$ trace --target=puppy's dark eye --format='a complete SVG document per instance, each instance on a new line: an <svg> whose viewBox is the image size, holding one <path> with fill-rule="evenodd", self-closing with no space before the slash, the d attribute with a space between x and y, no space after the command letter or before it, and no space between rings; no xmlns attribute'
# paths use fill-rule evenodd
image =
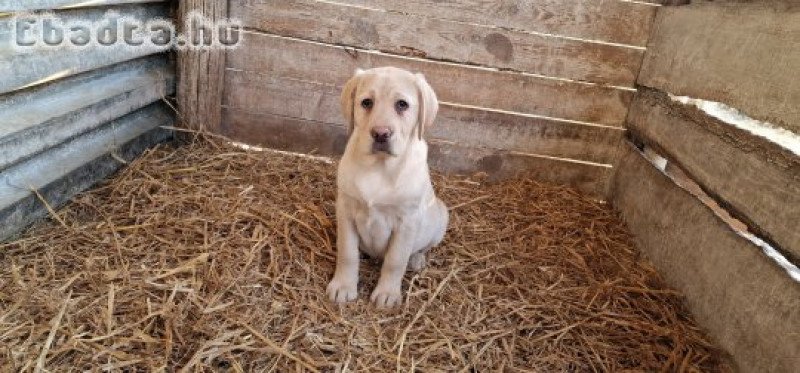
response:
<svg viewBox="0 0 800 373"><path fill-rule="evenodd" d="M402 112L408 109L409 107L409 105L407 101L403 100L399 100L395 103L395 107L398 112Z"/></svg>
<svg viewBox="0 0 800 373"><path fill-rule="evenodd" d="M366 109L370 109L373 107L373 103L374 104L372 99L366 98L361 101L361 106Z"/></svg>

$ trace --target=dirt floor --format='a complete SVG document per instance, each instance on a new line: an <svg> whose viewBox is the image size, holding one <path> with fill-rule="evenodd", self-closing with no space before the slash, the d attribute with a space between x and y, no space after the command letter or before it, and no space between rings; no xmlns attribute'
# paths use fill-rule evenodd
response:
<svg viewBox="0 0 800 373"><path fill-rule="evenodd" d="M30 371L42 368L54 372L84 370L158 371L411 371L647 371L729 371L720 354L688 316L679 294L665 287L656 272L634 249L630 235L609 206L587 199L572 190L521 180L485 185L475 178L434 176L435 187L451 209L451 223L445 242L431 253L429 265L422 273L406 275L407 300L401 309L379 312L367 302L379 268L371 260L363 259L359 301L340 307L327 302L324 291L335 264L335 165L300 157L243 150L221 142L199 140L182 148L164 145L142 157L105 184L77 197L75 201L13 242L0 245L0 371Z"/></svg>

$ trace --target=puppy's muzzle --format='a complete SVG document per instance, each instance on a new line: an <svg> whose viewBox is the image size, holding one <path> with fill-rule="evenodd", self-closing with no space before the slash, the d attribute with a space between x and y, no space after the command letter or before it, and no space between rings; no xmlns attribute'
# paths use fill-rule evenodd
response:
<svg viewBox="0 0 800 373"><path fill-rule="evenodd" d="M390 153L390 140L394 132L388 127L375 127L371 129L371 135L373 139L373 152L383 152Z"/></svg>

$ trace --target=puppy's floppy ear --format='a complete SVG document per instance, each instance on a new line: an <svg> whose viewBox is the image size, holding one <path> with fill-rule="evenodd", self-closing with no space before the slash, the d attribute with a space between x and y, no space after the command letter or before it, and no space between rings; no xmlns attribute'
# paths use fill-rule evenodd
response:
<svg viewBox="0 0 800 373"><path fill-rule="evenodd" d="M422 140L425 129L433 125L434 121L439 109L439 105L437 97L433 89L426 80L422 73L415 74L418 91L419 110L419 114L417 126L418 137Z"/></svg>
<svg viewBox="0 0 800 373"><path fill-rule="evenodd" d="M348 134L352 134L355 124L354 109L355 111L354 104L356 91L362 75L364 71L360 69L356 69L354 76L347 81L342 91L340 100L341 104L342 112L346 121L348 122Z"/></svg>

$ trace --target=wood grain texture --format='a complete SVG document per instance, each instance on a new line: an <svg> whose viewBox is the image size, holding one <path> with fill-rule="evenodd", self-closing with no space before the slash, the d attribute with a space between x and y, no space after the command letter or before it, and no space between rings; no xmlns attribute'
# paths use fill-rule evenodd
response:
<svg viewBox="0 0 800 373"><path fill-rule="evenodd" d="M719 345L730 353L740 372L795 372L800 360L800 340L795 332L800 329L800 285L763 254L761 249L738 235L713 214L711 210L686 191L676 185L631 147L627 147L614 180L612 190L612 201L636 237L638 246L670 284L685 294L687 303L693 315Z"/></svg>
<svg viewBox="0 0 800 373"><path fill-rule="evenodd" d="M738 109L752 117L782 126L800 134L800 79L796 78L800 63L800 3L785 1L742 3L738 2L711 3L703 1L684 6L663 7L659 12L639 79L640 84L679 95L721 102Z"/></svg>
<svg viewBox="0 0 800 373"><path fill-rule="evenodd" d="M635 100L629 116L629 127L636 135L655 147L671 160L676 162L710 194L717 197L733 211L734 215L774 243L793 258L795 263L800 263L800 231L797 226L800 221L800 158L766 141L706 115L701 111L692 107L673 102L665 94L652 91L643 91Z"/></svg>
<svg viewBox="0 0 800 373"><path fill-rule="evenodd" d="M241 3L232 7L231 16L240 19L246 27L274 34L400 54L528 72L550 76L621 86L633 86L644 54L643 50L503 29L491 24L484 26L416 15L309 0L287 2L274 0L255 4ZM446 4L437 4L441 8L447 8ZM629 29L618 24L619 29Z"/></svg>
<svg viewBox="0 0 800 373"><path fill-rule="evenodd" d="M616 157L617 145L622 137L623 130L614 128L581 124L479 109L442 104L435 124L427 132L428 137L450 141L469 146L481 146L558 157L562 157L600 163L612 163ZM253 113L266 113L344 126L345 122L340 112L339 98L341 87L336 85L282 78L268 75L236 70L227 70L223 105L232 109Z"/></svg>
<svg viewBox="0 0 800 373"><path fill-rule="evenodd" d="M553 184L569 186L599 200L606 200L608 193L612 168L581 163L569 162L561 160L482 147L475 147L463 146L450 142L431 141L429 145L429 162L433 169L452 174L471 174L475 172L482 172L487 174L490 180L496 180L521 177L526 177L539 181Z"/></svg>
<svg viewBox="0 0 800 373"><path fill-rule="evenodd" d="M613 164L618 158L618 143L623 139L624 131L616 128L579 124L464 107L442 105L437 122L429 131L429 136L435 138L473 146L482 146L513 151L605 164Z"/></svg>
<svg viewBox="0 0 800 373"><path fill-rule="evenodd" d="M519 176L525 176L541 181L571 186L598 199L605 199L610 179L611 168L533 156L486 148L463 146L441 141L430 141L429 160L432 169L448 173L469 174L477 172L485 172L492 179L500 179ZM340 156L347 142L347 134L344 126L271 114L248 113L227 108L223 110L223 134L235 140L283 150L332 156Z"/></svg>
<svg viewBox="0 0 800 373"><path fill-rule="evenodd" d="M314 81L342 86L358 67L365 68L389 65L423 73L436 91L440 101L512 111L621 127L633 92L595 85L543 78L536 76L420 59L388 55L377 52L346 48L257 33L245 33L241 47L228 54L228 66L235 69L263 73L289 78Z"/></svg>
<svg viewBox="0 0 800 373"><path fill-rule="evenodd" d="M226 50L218 48L208 49L184 49L178 51L178 108L181 114L179 126L195 130L207 130L213 132L218 132L221 119L221 99L224 81ZM181 27L185 30L188 16L192 12L203 15L209 21L220 21L228 18L228 0L182 0L179 5L178 18Z"/></svg>
<svg viewBox="0 0 800 373"><path fill-rule="evenodd" d="M469 0L447 1L403 0L337 0L337 2L423 16L476 24L495 25L499 27L625 44L644 46L647 41L652 20L657 8L651 5L611 0ZM265 3L271 0L250 0L249 3Z"/></svg>

